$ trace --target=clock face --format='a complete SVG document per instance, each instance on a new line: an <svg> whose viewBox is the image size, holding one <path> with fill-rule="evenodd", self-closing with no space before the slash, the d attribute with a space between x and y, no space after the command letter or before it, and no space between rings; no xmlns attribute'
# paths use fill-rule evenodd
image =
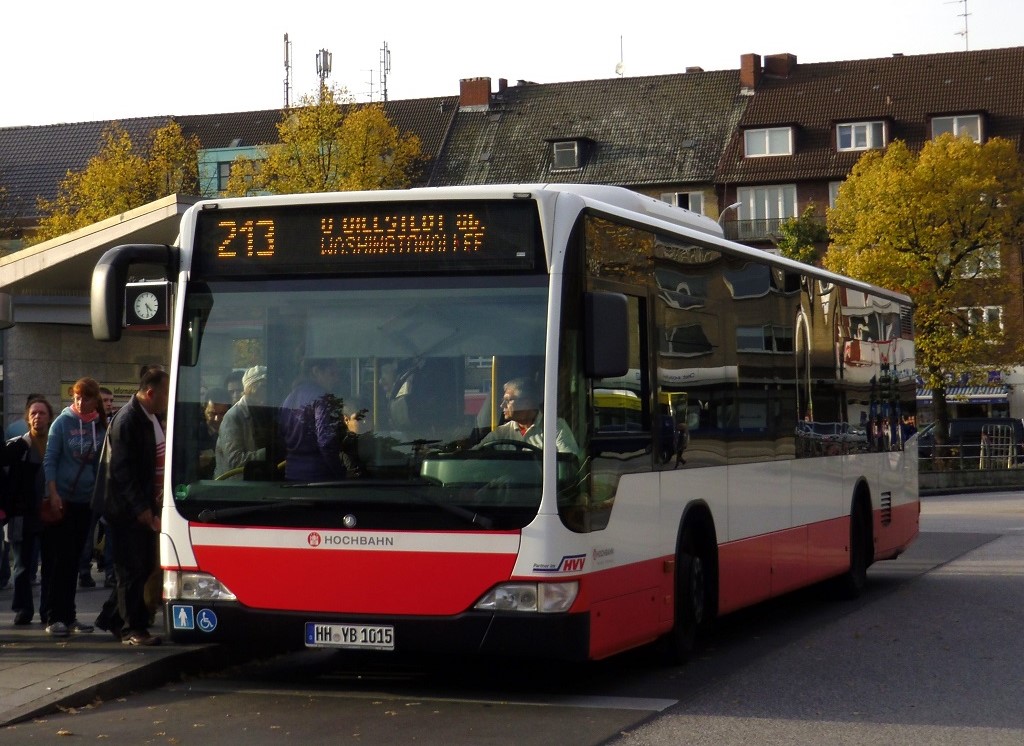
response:
<svg viewBox="0 0 1024 746"><path fill-rule="evenodd" d="M157 314L159 307L159 301L156 295L149 291L144 291L137 296L134 303L134 311L137 317L142 320L150 320Z"/></svg>

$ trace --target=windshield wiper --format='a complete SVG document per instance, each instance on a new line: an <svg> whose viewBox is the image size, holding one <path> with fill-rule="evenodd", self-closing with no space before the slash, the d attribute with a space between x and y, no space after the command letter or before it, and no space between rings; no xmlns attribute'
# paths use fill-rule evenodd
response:
<svg viewBox="0 0 1024 746"><path fill-rule="evenodd" d="M274 511L291 507L311 507L314 503L310 501L287 500L217 509L203 509L198 515L198 520L207 523L212 523L223 518L231 518L266 511Z"/></svg>
<svg viewBox="0 0 1024 746"><path fill-rule="evenodd" d="M489 518L459 505L448 503L432 497L421 489L415 489L411 487L409 481L399 480L352 479L327 482L291 483L282 484L281 487L295 489L325 487L343 487L347 488L368 487L396 487L407 493L428 504L450 513L474 525L478 525L482 528L487 529L493 528L494 522ZM428 488L435 486L431 482L424 481L413 484Z"/></svg>

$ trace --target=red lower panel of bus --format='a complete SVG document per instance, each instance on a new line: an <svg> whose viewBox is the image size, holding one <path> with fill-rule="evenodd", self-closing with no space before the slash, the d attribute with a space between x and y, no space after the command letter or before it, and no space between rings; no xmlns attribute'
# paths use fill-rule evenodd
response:
<svg viewBox="0 0 1024 746"><path fill-rule="evenodd" d="M719 613L724 614L843 573L849 568L849 516L723 544L719 548ZM876 511L874 518L875 559L893 558L906 548L918 533L919 504L915 502L894 508L888 523L883 526L880 512Z"/></svg>
<svg viewBox="0 0 1024 746"><path fill-rule="evenodd" d="M322 552L311 549L222 546L194 546L199 567L221 580L242 603L253 608L289 611L311 610L352 614L451 615L460 613L471 607L494 583L508 579L516 560L516 554L415 552L388 551Z"/></svg>

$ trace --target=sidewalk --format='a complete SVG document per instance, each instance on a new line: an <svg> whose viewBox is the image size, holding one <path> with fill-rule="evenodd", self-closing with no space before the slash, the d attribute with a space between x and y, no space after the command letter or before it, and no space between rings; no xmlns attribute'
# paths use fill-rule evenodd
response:
<svg viewBox="0 0 1024 746"><path fill-rule="evenodd" d="M222 661L222 655L210 655L214 651L222 652L216 645L178 645L169 643L163 633L163 615L159 612L153 632L165 637L162 645L148 648L132 647L119 643L108 633L97 630L92 634L75 635L65 638L52 638L45 633L37 615L30 626L13 626L14 615L11 609L12 587L0 591L0 727L42 715L60 708L89 706L94 701L115 698L131 691L159 686L183 673L206 669ZM103 588L103 574L94 572L97 588L79 588L76 599L79 619L91 625L111 590ZM38 604L38 586L35 590Z"/></svg>

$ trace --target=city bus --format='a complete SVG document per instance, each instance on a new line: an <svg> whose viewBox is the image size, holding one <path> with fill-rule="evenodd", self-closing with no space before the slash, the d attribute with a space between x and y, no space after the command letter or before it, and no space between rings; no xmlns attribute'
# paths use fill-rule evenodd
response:
<svg viewBox="0 0 1024 746"><path fill-rule="evenodd" d="M126 244L107 251L94 269L91 302L94 337L112 342L137 324L138 279L162 271L156 294L169 305L171 385L160 553L167 632L178 642L266 642L390 655L438 653L596 660L655 642L667 660L684 661L717 617L814 583L856 596L873 562L898 557L919 533L916 448L901 422L915 413L912 303L908 297L726 240L715 221L619 187L548 185L506 185L209 199L186 210L175 245ZM332 366L331 386L319 394L351 467L335 478L302 479L287 468L298 452L283 442L284 404L310 361ZM259 445L246 462L212 476L199 465L203 400L230 372L255 368L264 385L249 407ZM485 439L501 422L508 382L538 392L531 437ZM822 447L821 434L845 434ZM324 445L329 466L340 454Z"/></svg>

